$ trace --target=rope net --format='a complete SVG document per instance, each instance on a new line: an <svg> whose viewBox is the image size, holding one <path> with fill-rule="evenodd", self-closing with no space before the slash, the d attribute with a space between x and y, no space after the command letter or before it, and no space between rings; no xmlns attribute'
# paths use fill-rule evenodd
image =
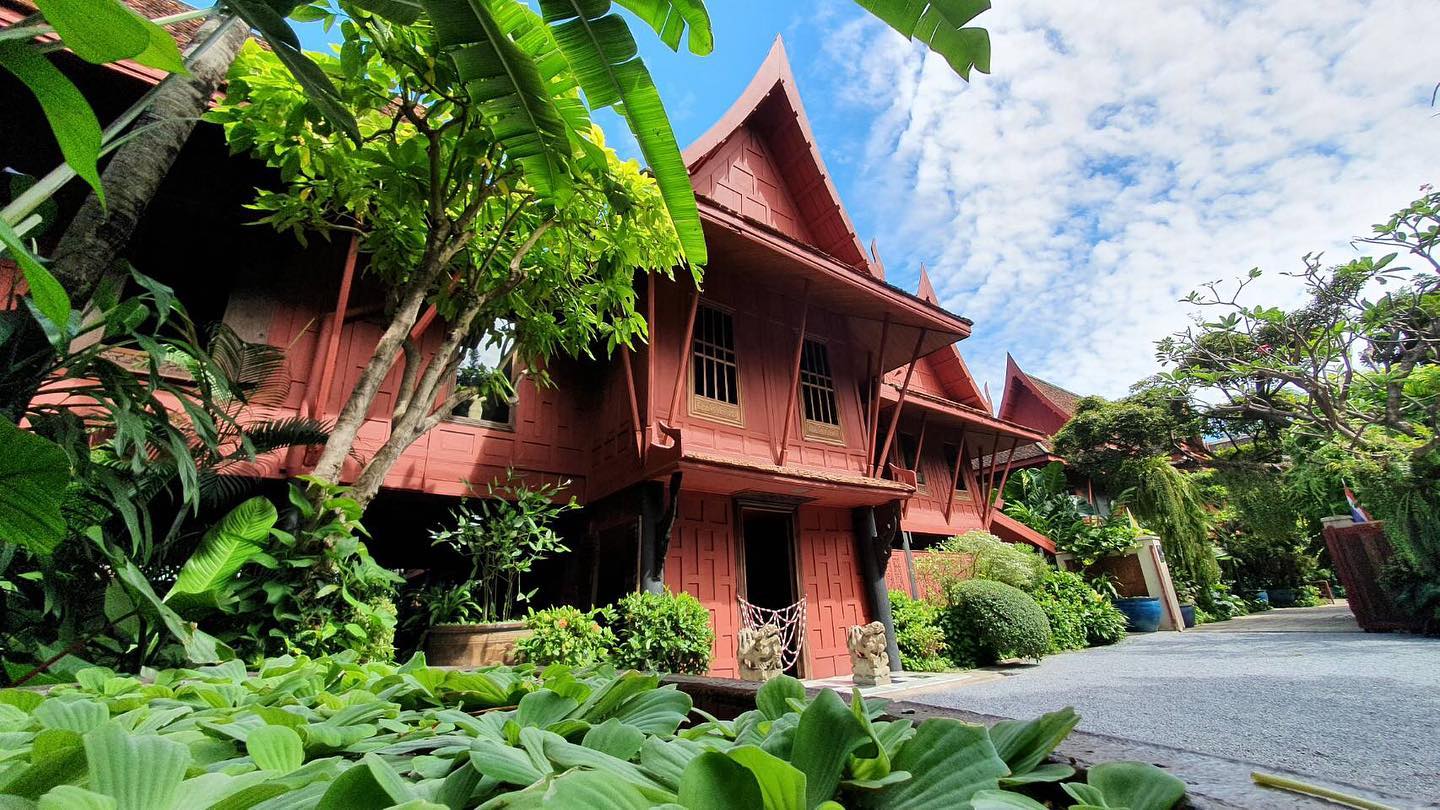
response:
<svg viewBox="0 0 1440 810"><path fill-rule="evenodd" d="M760 629L767 625L772 625L778 629L782 645L781 660L781 671L789 671L799 659L805 632L806 620L806 600L803 596L798 602L777 610L753 605L742 598L738 598L742 628Z"/></svg>

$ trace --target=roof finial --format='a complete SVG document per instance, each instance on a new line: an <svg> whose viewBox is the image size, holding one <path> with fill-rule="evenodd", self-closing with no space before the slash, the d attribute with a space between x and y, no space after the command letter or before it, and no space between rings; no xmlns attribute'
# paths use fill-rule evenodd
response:
<svg viewBox="0 0 1440 810"><path fill-rule="evenodd" d="M938 297L929 276L927 267L923 261L920 266L920 276L916 296L930 303L939 305Z"/></svg>

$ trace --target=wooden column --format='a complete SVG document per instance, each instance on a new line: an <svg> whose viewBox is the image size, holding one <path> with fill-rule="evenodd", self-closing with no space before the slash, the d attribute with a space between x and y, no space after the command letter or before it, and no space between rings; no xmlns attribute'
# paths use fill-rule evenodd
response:
<svg viewBox="0 0 1440 810"><path fill-rule="evenodd" d="M348 249L343 269L340 287L337 297L336 307L331 320L328 341L325 347L324 361L311 413L318 419L323 419L338 360L338 349L351 291L354 273L357 261L359 241L358 236L352 236Z"/></svg>
<svg viewBox="0 0 1440 810"><path fill-rule="evenodd" d="M883 322L874 380L869 382L872 386L872 394L870 400L870 412L868 420L868 437L866 445L866 457L864 470L869 471L878 464L875 455L875 447L878 436L878 429L880 397L884 374L883 368L884 358L884 352L887 344L890 321L890 317L887 313Z"/></svg>
<svg viewBox="0 0 1440 810"><path fill-rule="evenodd" d="M917 338L907 370L887 432L885 440L872 473L872 477L877 474L887 456L897 430L899 418L907 397L910 384L923 342L928 333L928 329L922 328Z"/></svg>
<svg viewBox="0 0 1440 810"><path fill-rule="evenodd" d="M867 601L871 610L872 620L881 622L885 629L891 669L898 672L903 670L896 637L891 605L885 580L889 557L889 535L883 537L877 522L876 507L857 507L852 513L862 577L866 583Z"/></svg>
<svg viewBox="0 0 1440 810"><path fill-rule="evenodd" d="M628 347L621 346L621 361L623 365L630 407L632 426L637 444L637 452L643 463L645 452L645 444L632 363L632 353Z"/></svg>
<svg viewBox="0 0 1440 810"><path fill-rule="evenodd" d="M677 364L677 373L669 410L669 425L674 428L682 403L683 396L688 387L687 377L689 364L693 351L693 333L698 311L700 293L698 287L692 293L688 316Z"/></svg>
<svg viewBox="0 0 1440 810"><path fill-rule="evenodd" d="M911 533L907 531L902 531L902 541L909 587L910 595L912 599L916 599L920 598L915 571L913 555L911 544Z"/></svg>
<svg viewBox="0 0 1440 810"><path fill-rule="evenodd" d="M800 326L793 358L791 379L787 397L787 402L782 420L782 427L777 457L777 466L784 466L788 450L788 439L793 418L795 405L798 394L800 369L805 339L808 316L808 305L810 282L808 278L804 283Z"/></svg>
<svg viewBox="0 0 1440 810"><path fill-rule="evenodd" d="M962 425L960 434L957 444L957 456L953 468L950 480L950 488L947 494L945 511L944 511L946 522L949 523L953 509L955 494L960 478L965 456L965 442L968 425Z"/></svg>

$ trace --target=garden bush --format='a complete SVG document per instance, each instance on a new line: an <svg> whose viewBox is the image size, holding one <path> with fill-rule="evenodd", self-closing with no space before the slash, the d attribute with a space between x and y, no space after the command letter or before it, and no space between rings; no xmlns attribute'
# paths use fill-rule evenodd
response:
<svg viewBox="0 0 1440 810"><path fill-rule="evenodd" d="M935 672L949 670L955 666L946 656L945 635L939 624L940 607L924 600L913 599L901 591L891 591L889 595L897 644L904 669L919 672Z"/></svg>
<svg viewBox="0 0 1440 810"><path fill-rule="evenodd" d="M16 689L0 692L7 766L0 770L0 807L189 810L193 808L489 808L706 808L959 806L1036 807L1035 797L1058 802L1065 792L1098 806L1131 806L1130 797L1144 794L1147 808L1169 808L1183 800L1185 784L1153 766L1130 763L1097 764L1078 785L1072 767L1046 761L1080 718L1070 709L987 728L948 718L882 720L883 702L865 702L855 690L849 706L831 689L809 700L800 681L782 676L761 686L753 708L732 720L707 720L688 727L692 698L650 675L606 669L503 667L467 672L429 668L419 656L405 664L357 664L351 653L327 659L279 658L261 662L252 675L240 661L194 669L159 671L145 681L96 667L76 673L78 683L54 687L48 694Z"/></svg>
<svg viewBox="0 0 1440 810"><path fill-rule="evenodd" d="M1067 571L1052 570L1047 572L1031 594L1046 616L1051 630L1051 653L1113 643L1125 637L1127 621L1124 615L1106 598L1092 588L1079 574Z"/></svg>
<svg viewBox="0 0 1440 810"><path fill-rule="evenodd" d="M532 634L516 643L516 649L524 661L538 665L562 664L572 666L585 666L606 661L615 640L612 631L601 623L607 616L604 608L586 612L567 605L538 611L531 610L524 620L525 626Z"/></svg>
<svg viewBox="0 0 1440 810"><path fill-rule="evenodd" d="M708 670L714 639L709 613L694 596L684 593L675 594L668 591L662 594L639 592L626 595L612 607L611 626L615 639L611 661L616 667L656 672L703 674Z"/></svg>
<svg viewBox="0 0 1440 810"><path fill-rule="evenodd" d="M946 605L940 618L951 660L963 666L985 666L1007 657L1042 658L1051 648L1051 632L1045 613L1032 597L1019 589L1001 582L989 580L971 580L950 585L946 593Z"/></svg>
<svg viewBox="0 0 1440 810"><path fill-rule="evenodd" d="M1033 588L1049 567L1044 558L1028 546L1008 543L987 532L976 530L946 539L932 550L948 554L961 555L971 561L967 568L966 577L998 581L1026 591ZM928 571L923 564L921 573L937 581L946 590L958 579L944 570Z"/></svg>
<svg viewBox="0 0 1440 810"><path fill-rule="evenodd" d="M1307 584L1299 586L1295 590L1296 596L1295 607L1312 607L1321 605L1322 601L1320 589L1316 586Z"/></svg>

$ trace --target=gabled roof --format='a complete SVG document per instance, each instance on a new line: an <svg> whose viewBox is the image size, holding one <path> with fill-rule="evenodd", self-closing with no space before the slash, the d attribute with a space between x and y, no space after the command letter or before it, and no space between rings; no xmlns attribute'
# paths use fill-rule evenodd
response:
<svg viewBox="0 0 1440 810"><path fill-rule="evenodd" d="M1037 377L1026 374L1018 365L1012 356L1007 353L1006 382L999 416L1003 419L1017 422L1052 435L1073 417L1081 396Z"/></svg>
<svg viewBox="0 0 1440 810"><path fill-rule="evenodd" d="M863 272L875 274L871 260L860 241L822 159L781 40L778 36L765 60L741 96L718 121L683 152L698 194Z"/></svg>
<svg viewBox="0 0 1440 810"><path fill-rule="evenodd" d="M940 392L945 398L971 407L984 409L988 413L994 412L988 399L983 395L962 356L957 344L952 343L926 357L940 388ZM926 267L922 262L916 297L936 306L941 306Z"/></svg>

